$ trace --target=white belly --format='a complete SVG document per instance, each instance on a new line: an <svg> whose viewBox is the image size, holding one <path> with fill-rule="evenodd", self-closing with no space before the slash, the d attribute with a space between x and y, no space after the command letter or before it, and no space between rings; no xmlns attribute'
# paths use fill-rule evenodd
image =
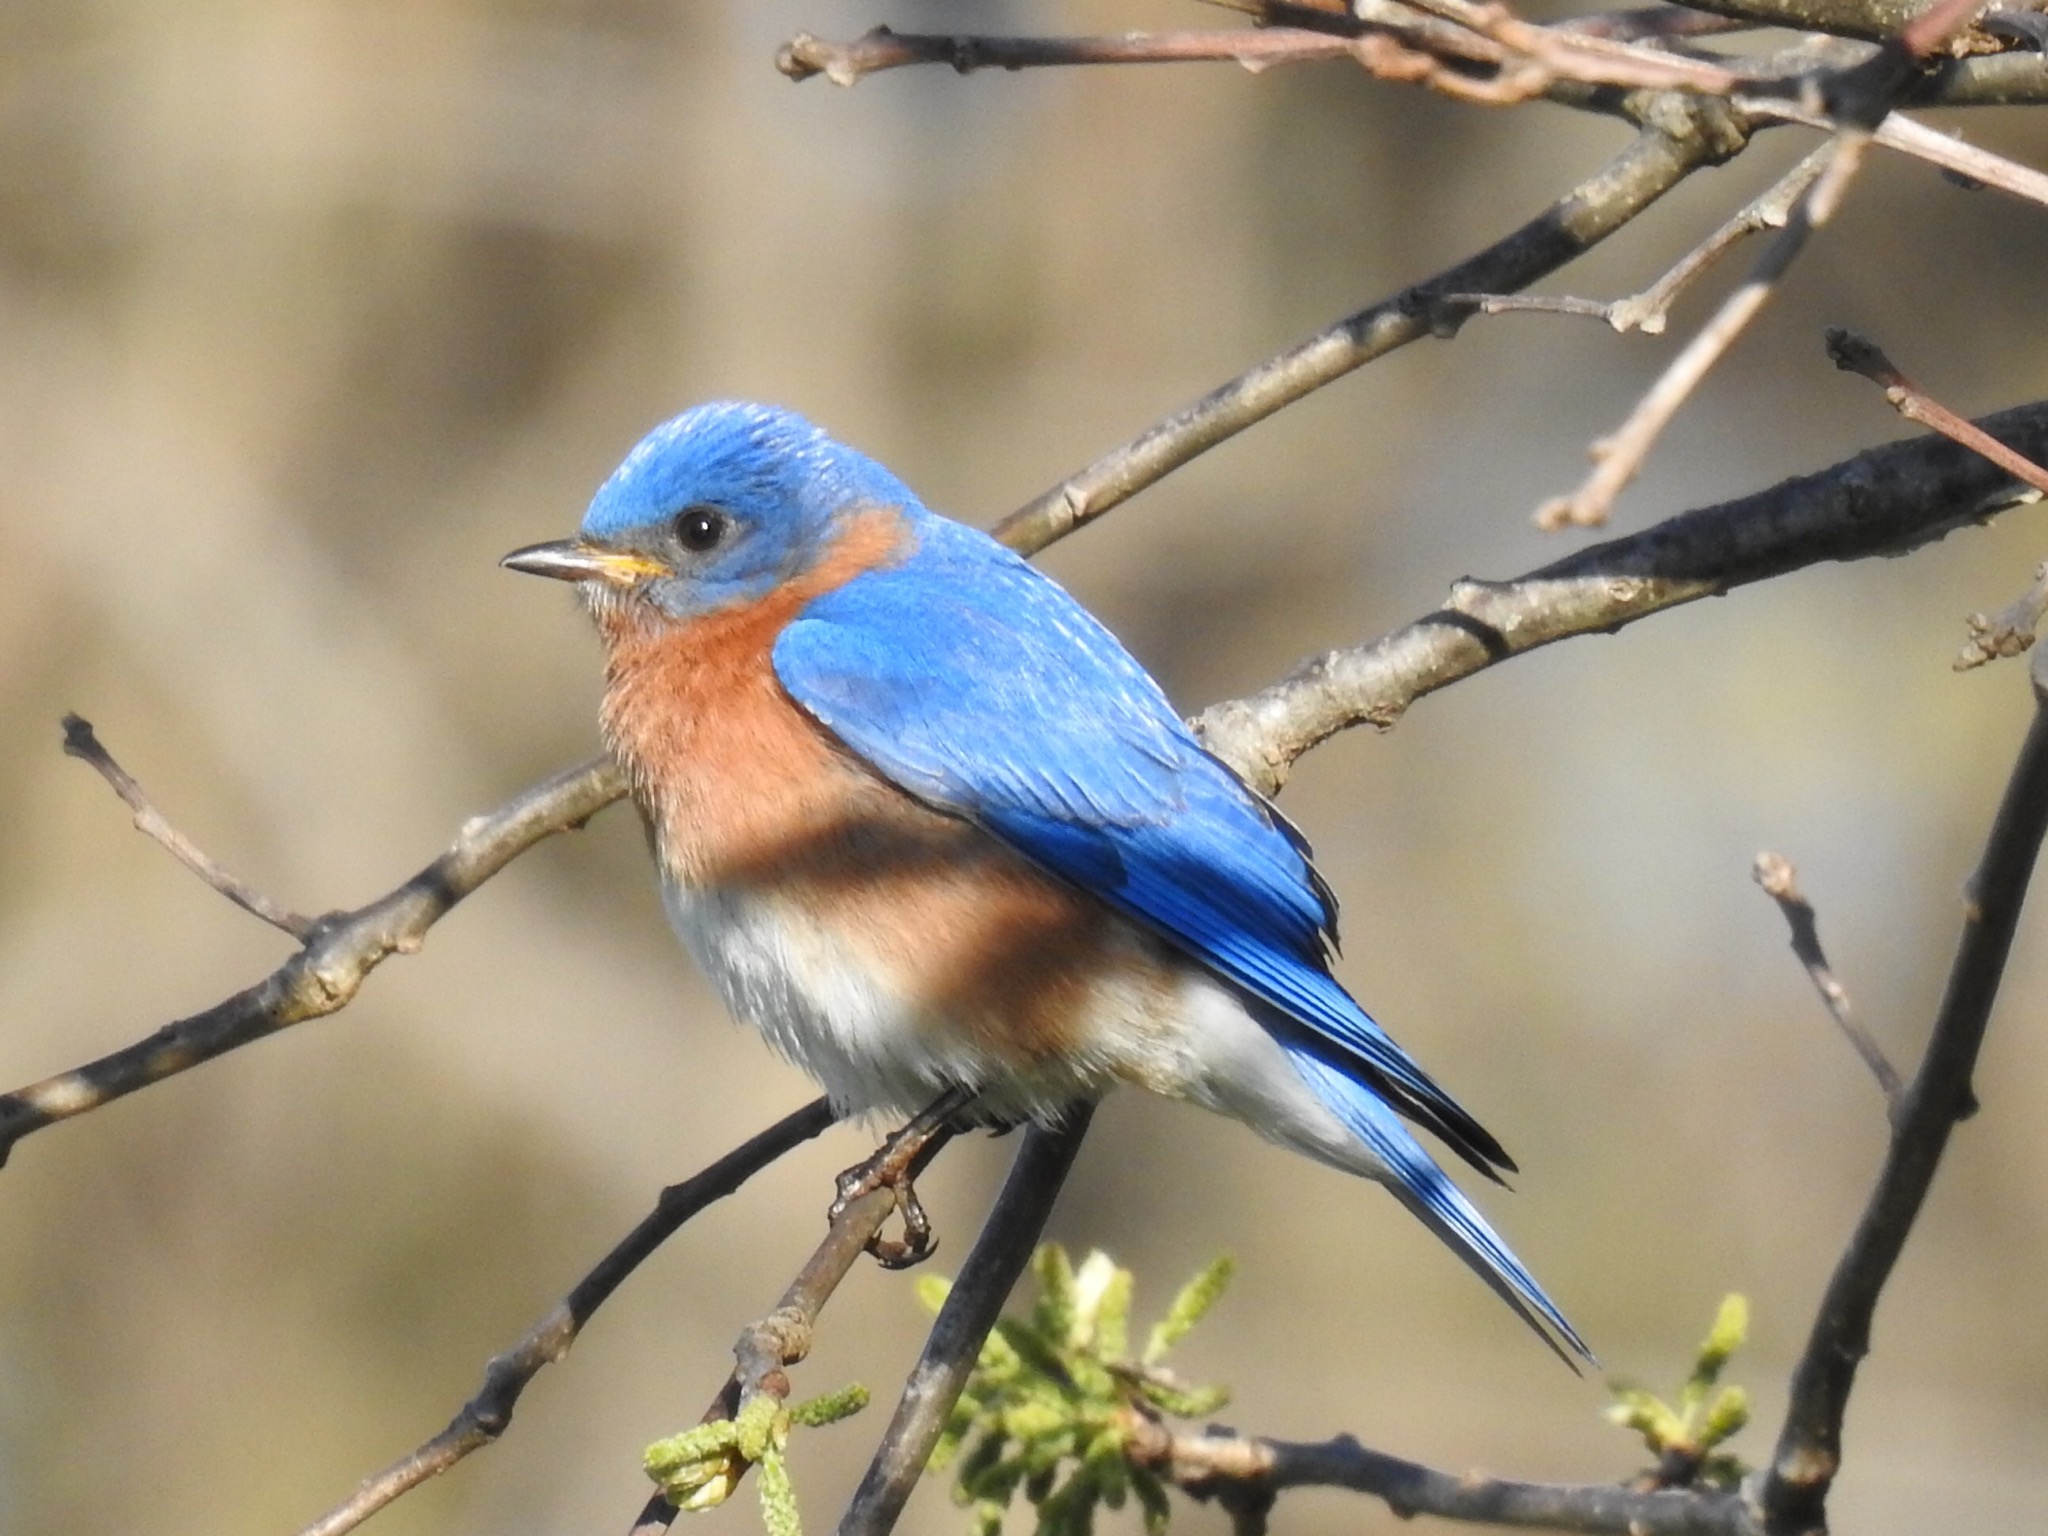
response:
<svg viewBox="0 0 2048 1536"><path fill-rule="evenodd" d="M1048 1119L1077 1097L1098 1094L1112 1085L1106 1063L1038 1070L1020 1077L1013 1065L976 1046L841 940L776 896L727 888L692 889L665 878L662 892L670 922L735 1017L759 1032L775 1051L817 1081L844 1114L913 1114L953 1085L976 1088L993 1114Z"/></svg>

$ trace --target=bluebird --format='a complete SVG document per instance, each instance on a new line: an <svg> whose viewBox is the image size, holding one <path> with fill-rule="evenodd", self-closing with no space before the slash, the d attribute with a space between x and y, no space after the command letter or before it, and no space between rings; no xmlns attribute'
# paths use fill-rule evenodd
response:
<svg viewBox="0 0 2048 1536"><path fill-rule="evenodd" d="M1401 1122L1405 1116L1489 1179L1515 1168L1502 1146L1421 1069L1331 976L1337 908L1298 831L1197 741L1142 666L1056 583L983 533L928 510L896 475L787 410L724 401L695 407L651 431L595 494L577 537L516 550L505 566L578 584L606 648L601 724L648 825L668 918L732 1013L820 1083L841 1112L894 1115L969 1103L981 1122L1055 1121L1065 1108L1127 1083L1235 1118L1275 1143L1385 1186L1567 1361L1587 1347L1530 1273Z"/></svg>

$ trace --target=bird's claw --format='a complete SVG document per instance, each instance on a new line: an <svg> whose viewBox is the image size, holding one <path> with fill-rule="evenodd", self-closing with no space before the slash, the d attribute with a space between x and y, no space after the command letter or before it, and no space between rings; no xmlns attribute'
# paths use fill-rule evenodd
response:
<svg viewBox="0 0 2048 1536"><path fill-rule="evenodd" d="M902 1226L902 1238L887 1238L878 1229L864 1247L885 1269L909 1268L929 1258L938 1246L930 1221L915 1191L913 1179L952 1135L951 1118L972 1095L954 1088L884 1140L874 1154L838 1175L827 1221L836 1223L855 1202L878 1190L889 1191Z"/></svg>
<svg viewBox="0 0 2048 1536"><path fill-rule="evenodd" d="M837 1222L853 1203L878 1190L886 1190L892 1197L903 1228L902 1238L888 1238L879 1229L864 1246L882 1267L893 1270L912 1267L930 1257L937 1247L930 1220L915 1190L909 1161L892 1139L869 1158L837 1175L836 1196L828 1212L828 1222Z"/></svg>

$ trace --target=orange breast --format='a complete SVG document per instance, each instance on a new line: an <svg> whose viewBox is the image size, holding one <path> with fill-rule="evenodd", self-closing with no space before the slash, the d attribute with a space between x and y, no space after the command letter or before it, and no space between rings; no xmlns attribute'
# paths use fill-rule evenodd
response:
<svg viewBox="0 0 2048 1536"><path fill-rule="evenodd" d="M814 596L871 567L896 547L894 517L875 513L854 525L811 572L761 601L680 624L652 614L614 613L604 622L609 654L604 730L628 770L667 876L689 888L740 890L767 896L827 937L835 953L872 970L877 984L913 1001L917 1028L954 1032L974 1049L1018 1067L1089 1051L1105 1028L1130 1027L1163 1006L1171 982L1159 947L1091 899L1047 875L980 827L925 806L874 773L789 699L774 675L770 650L781 631Z"/></svg>

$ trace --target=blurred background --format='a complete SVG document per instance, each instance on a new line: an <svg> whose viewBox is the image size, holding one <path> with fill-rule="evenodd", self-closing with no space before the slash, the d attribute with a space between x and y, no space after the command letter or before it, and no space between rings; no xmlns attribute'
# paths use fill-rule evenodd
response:
<svg viewBox="0 0 2048 1536"><path fill-rule="evenodd" d="M76 708L202 846L307 912L362 903L414 871L472 814L596 748L597 648L569 593L498 570L501 552L572 528L591 490L648 425L703 397L787 402L888 461L934 504L982 525L1251 362L1497 237L1620 147L1623 130L1556 110L1465 108L1331 67L885 75L849 91L777 76L773 48L795 29L1101 30L1229 24L1193 3L949 5L880 0L9 0L0 37L0 1087L31 1081L122 1045L261 977L286 945L173 867L87 769L59 756L59 713ZM1286 795L1346 905L1346 981L1520 1158L1520 1192L1483 1198L1617 1376L1669 1388L1726 1290L1752 1297L1753 1344L1735 1363L1762 1421L1735 1449L1766 1455L1790 1365L1883 1149L1881 1100L1813 997L1748 866L1763 846L1797 860L1840 971L1896 1059L1915 1061L1958 929L1958 898L2029 710L2019 666L1952 674L1964 614L2009 602L2043 552L2039 512L1896 561L1826 568L1516 661L1311 755ZM289 1532L445 1422L503 1348L674 1180L811 1095L721 1015L666 932L633 818L617 809L520 860L338 1014L30 1139L0 1176L0 1532ZM1202 459L1044 558L1194 710L1430 610L1459 575L1510 576L1574 547L1531 528L1749 254L1650 339L1554 316L1505 316L1391 357ZM1236 1387L1232 1424L1531 1478L1623 1478L1643 1453L1470 1276L1378 1192L1269 1149L1235 1125L1129 1095L1106 1106L1052 1230L1137 1267L1142 1314L1215 1253L1237 1254L1241 1279L1181 1360ZM1985 1112L1962 1130L1885 1305L1850 1416L1841 1529L2036 1533L2048 1523L2048 955L2040 906L2023 931L1980 1075ZM1876 391L1825 362L1819 326L1858 326L1959 409L1980 413L2048 390L2039 317L2048 214L1879 157L1761 323L1687 410L1618 511L1627 530L1901 435ZM868 1145L840 1130L707 1215L647 1267L526 1397L509 1438L377 1519L389 1536L623 1530L643 1498L639 1449L701 1411L741 1324L766 1310L819 1233L831 1175ZM1811 143L1788 129L1680 192L1553 287L1600 297L1636 290ZM925 1326L906 1279L862 1270L833 1303L805 1390L861 1379L889 1402ZM1011 1143L960 1145L927 1182L948 1273L966 1251ZM824 1529L881 1429L882 1408L800 1445L798 1490ZM1321 1493L1283 1502L1279 1530L1397 1528L1377 1504ZM2048 164L2044 121L1978 113L1973 139ZM905 1529L958 1532L966 1517L928 1486ZM752 1499L705 1518L717 1532L757 1530Z"/></svg>

